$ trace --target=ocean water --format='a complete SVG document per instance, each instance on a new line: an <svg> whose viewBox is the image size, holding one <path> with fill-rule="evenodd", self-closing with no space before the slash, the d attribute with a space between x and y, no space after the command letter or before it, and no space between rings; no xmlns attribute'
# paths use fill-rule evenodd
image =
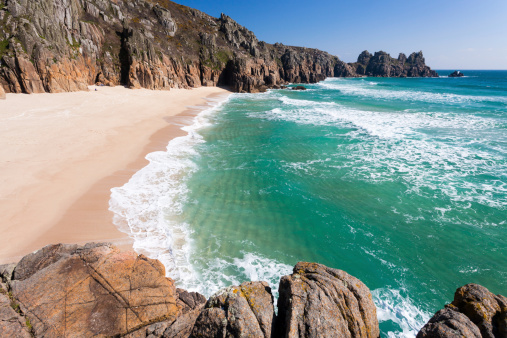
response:
<svg viewBox="0 0 507 338"><path fill-rule="evenodd" d="M290 272L297 261L317 262L346 271L364 282L373 293L383 337L412 337L435 312L453 299L455 289L470 282L482 284L495 293L507 294L507 71L467 71L465 78L398 79L386 78L330 79L307 87L307 91L275 90L260 94L233 94L225 102L212 102L210 108L198 115L191 126L185 128L190 134L171 141L166 151L149 154L150 165L134 175L125 186L113 189L110 203L117 225L134 238L136 250L161 260L178 285L209 296L220 288L250 280L264 280L270 282L276 297L279 278Z"/></svg>

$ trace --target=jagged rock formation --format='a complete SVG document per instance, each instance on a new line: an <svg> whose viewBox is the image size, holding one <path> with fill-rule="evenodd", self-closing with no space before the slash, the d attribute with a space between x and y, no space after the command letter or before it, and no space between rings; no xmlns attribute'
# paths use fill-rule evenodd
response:
<svg viewBox="0 0 507 338"><path fill-rule="evenodd" d="M430 337L434 338L455 337L481 337L494 338L507 337L507 298L500 295L494 295L486 288L476 284L468 284L456 290L454 301L443 309L437 312L421 330L418 334L416 338L423 338Z"/></svg>
<svg viewBox="0 0 507 338"><path fill-rule="evenodd" d="M294 337L369 337L373 338L379 336L379 326L376 314L376 309L369 289L359 280L343 271L329 268L320 264L299 262L294 268L292 275L281 277L279 291L277 327L279 336Z"/></svg>
<svg viewBox="0 0 507 338"><path fill-rule="evenodd" d="M301 83L314 83L329 77L342 77L374 74L371 76L435 76L424 64L422 53L411 55L401 66L386 64L392 59L376 54L372 59L377 61L366 64L363 57L357 64L347 64L330 54L314 49L285 46L279 43L272 45L258 40L254 34L224 14L217 19L196 10L165 0L42 0L38 1L20 0L0 0L0 84L7 93L25 93L60 92L86 90L88 85L98 83L105 85L124 85L135 88L161 89L224 85L230 86L237 92L254 92L277 87L288 82Z"/></svg>
<svg viewBox="0 0 507 338"><path fill-rule="evenodd" d="M454 71L454 72L448 75L448 77L462 77L465 75L459 71Z"/></svg>
<svg viewBox="0 0 507 338"><path fill-rule="evenodd" d="M270 288L266 282L247 282L237 286L233 286L222 290L210 298L206 304L205 308L198 317L192 332L192 336L199 337L271 337L272 335L275 314L273 303L273 298Z"/></svg>
<svg viewBox="0 0 507 338"><path fill-rule="evenodd" d="M363 51L359 56L357 62L349 64L353 69L357 75L380 77L438 77L437 73L427 66L426 66L422 51L417 53L413 53L407 58L405 54L400 53L398 59L394 59L387 53L382 51L376 52L373 56L367 51Z"/></svg>
<svg viewBox="0 0 507 338"><path fill-rule="evenodd" d="M84 246L70 245L50 245L23 258L19 263L0 266L0 334L16 337L124 336L129 338L162 337L321 337L378 337L379 329L372 297L367 287L357 279L340 270L331 269L319 264L297 263L292 275L283 277L280 286L279 317L275 316L272 291L266 282L248 282L221 290L207 301L202 295L175 288L172 280L164 276L164 268L160 262L129 252L121 252L110 244L91 243Z"/></svg>
<svg viewBox="0 0 507 338"><path fill-rule="evenodd" d="M121 336L130 338L183 337L359 337L377 338L380 334L375 308L370 291L361 281L343 271L326 267L320 264L300 262L295 266L291 275L282 277L279 287L278 315L275 315L271 289L266 282L248 282L221 290L206 301L203 295L175 288L172 279L165 277L165 270L160 262L131 252L122 252L108 243L91 243L84 246L59 244L51 245L26 256L19 263L0 266L0 336L19 337ZM482 337L494 338L507 337L507 298L490 292L479 284L469 284L457 289L453 302L435 314L418 334L417 338Z"/></svg>

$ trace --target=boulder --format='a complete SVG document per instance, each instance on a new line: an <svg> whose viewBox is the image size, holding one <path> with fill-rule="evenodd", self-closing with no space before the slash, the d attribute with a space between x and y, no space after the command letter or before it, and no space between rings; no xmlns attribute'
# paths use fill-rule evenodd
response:
<svg viewBox="0 0 507 338"><path fill-rule="evenodd" d="M458 71L454 71L454 72L448 75L448 77L462 77L465 75L462 72Z"/></svg>
<svg viewBox="0 0 507 338"><path fill-rule="evenodd" d="M198 317L192 332L192 337L271 337L275 315L271 290L266 282L247 282L237 286L233 286L222 290L211 297L207 302L205 308Z"/></svg>
<svg viewBox="0 0 507 338"><path fill-rule="evenodd" d="M467 337L483 337L494 338L507 337L507 298L501 295L495 295L486 288L476 284L468 284L456 290L453 302L445 307L444 309L437 312L421 330L418 334L416 338L437 337L456 337L460 336Z"/></svg>
<svg viewBox="0 0 507 338"><path fill-rule="evenodd" d="M281 278L279 292L277 326L277 336L292 337L379 337L379 326L376 314L376 309L369 289L359 280L343 271L326 267L320 264L300 262L294 267L293 274Z"/></svg>
<svg viewBox="0 0 507 338"><path fill-rule="evenodd" d="M153 323L168 320L172 322L176 319L180 312L177 302L177 293L172 280L165 277L165 269L160 262L132 252L122 252L110 244L92 244L83 246L71 245L51 245L24 257L14 269L9 285L13 296L19 304L21 311L30 320L35 336L104 336L123 335Z"/></svg>
<svg viewBox="0 0 507 338"><path fill-rule="evenodd" d="M4 90L2 85L0 83L0 99L6 99L6 94Z"/></svg>
<svg viewBox="0 0 507 338"><path fill-rule="evenodd" d="M299 90L303 91L307 90L307 88L303 86L295 86L297 87L292 87L292 90Z"/></svg>

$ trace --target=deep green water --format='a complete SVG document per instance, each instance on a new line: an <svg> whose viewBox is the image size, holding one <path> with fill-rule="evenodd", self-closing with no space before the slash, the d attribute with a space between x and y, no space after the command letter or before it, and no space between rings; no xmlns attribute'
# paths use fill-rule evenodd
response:
<svg viewBox="0 0 507 338"><path fill-rule="evenodd" d="M167 152L151 154L151 168L137 174L129 184L115 191L119 218L126 217L139 249L163 260L180 285L209 295L222 287L250 280L268 280L275 288L280 276L291 273L291 267L298 261L317 262L346 271L362 280L373 291L383 335L413 336L431 315L452 299L456 288L471 282L482 284L495 293L507 293L507 71L466 71L467 78L405 79L386 78L330 79L307 87L308 91L277 90L262 94L234 94L220 107L200 115L189 129L190 136L171 142Z"/></svg>

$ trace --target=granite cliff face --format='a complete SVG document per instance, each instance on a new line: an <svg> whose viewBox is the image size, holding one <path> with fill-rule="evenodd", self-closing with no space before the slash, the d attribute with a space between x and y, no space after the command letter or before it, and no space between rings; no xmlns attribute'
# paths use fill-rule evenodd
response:
<svg viewBox="0 0 507 338"><path fill-rule="evenodd" d="M301 262L295 266L291 275L282 277L279 287L278 315L275 315L273 297L269 285L264 282L248 282L221 290L207 300L200 294L175 288L173 281L165 276L165 269L160 262L132 252L122 252L108 243L91 243L84 246L59 244L49 246L26 256L19 263L0 266L0 337L127 337L131 338L184 337L359 337L376 338L380 335L375 306L369 289L359 280L343 271L326 267L320 264ZM507 336L507 298L493 294L483 287L475 284L469 284L457 289L453 302L440 311L422 328L417 337L479 337L498 338Z"/></svg>
<svg viewBox="0 0 507 338"><path fill-rule="evenodd" d="M224 14L217 19L196 10L165 0L42 0L38 1L22 0L0 0L0 84L7 93L24 93L61 92L86 90L88 85L96 83L107 85L124 85L135 88L161 89L224 85L230 86L237 92L254 92L277 87L288 82L313 83L329 77L359 76L371 73L375 76L435 76L425 65L421 54L412 54L407 60L407 70L388 65L387 58L379 54L378 60L370 63L347 64L328 53L314 49L268 44L258 40L254 34Z"/></svg>

